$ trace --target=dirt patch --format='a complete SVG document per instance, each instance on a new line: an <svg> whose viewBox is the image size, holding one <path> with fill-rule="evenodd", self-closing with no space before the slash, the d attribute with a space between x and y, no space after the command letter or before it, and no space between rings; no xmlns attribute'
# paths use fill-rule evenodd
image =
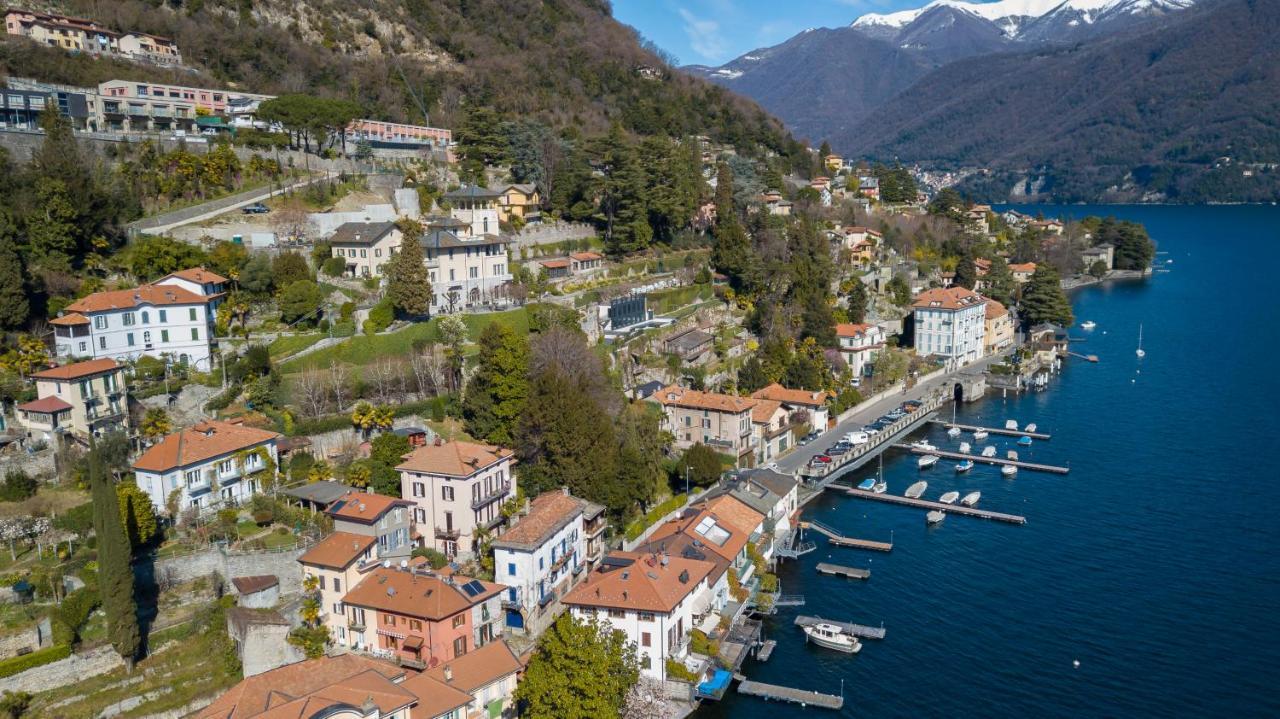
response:
<svg viewBox="0 0 1280 719"><path fill-rule="evenodd" d="M12 503L6 502L0 503L0 518L19 516L52 516L89 501L89 495L85 492L79 490L47 486L41 486L37 495L21 502Z"/></svg>

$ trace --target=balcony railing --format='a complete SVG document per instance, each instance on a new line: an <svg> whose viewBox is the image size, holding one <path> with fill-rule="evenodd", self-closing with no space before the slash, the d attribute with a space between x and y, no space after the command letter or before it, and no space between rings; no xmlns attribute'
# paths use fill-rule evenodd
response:
<svg viewBox="0 0 1280 719"><path fill-rule="evenodd" d="M460 529L456 528L446 528L436 527L434 531L434 536L439 539L454 540L458 539L460 536Z"/></svg>
<svg viewBox="0 0 1280 719"><path fill-rule="evenodd" d="M504 482L488 494L474 499L471 503L471 509L477 510L508 494L511 487L510 480Z"/></svg>

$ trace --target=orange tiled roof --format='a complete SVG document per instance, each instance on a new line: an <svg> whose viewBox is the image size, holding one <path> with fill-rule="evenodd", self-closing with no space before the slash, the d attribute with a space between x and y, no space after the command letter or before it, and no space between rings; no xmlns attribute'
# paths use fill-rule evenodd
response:
<svg viewBox="0 0 1280 719"><path fill-rule="evenodd" d="M343 601L347 604L433 621L444 619L464 611L505 590L503 585L457 576L448 577L449 581L424 569L425 561L418 561L408 569L393 567L381 567L371 572L343 597ZM461 586L477 580L484 590L472 596L462 590Z"/></svg>
<svg viewBox="0 0 1280 719"><path fill-rule="evenodd" d="M299 563L337 569L345 569L371 548L377 537L346 532L333 532L315 545L297 559Z"/></svg>
<svg viewBox="0 0 1280 719"><path fill-rule="evenodd" d="M589 261L603 259L603 255L596 252L578 252L574 253L570 253L570 257L579 261Z"/></svg>
<svg viewBox="0 0 1280 719"><path fill-rule="evenodd" d="M193 715L198 719L262 719L282 717L309 717L335 701L313 696L341 686L363 688L372 695L376 682L369 672L381 677L385 683L377 686L377 693L399 694L393 681L405 675L404 670L389 663L353 654L343 654L336 656L310 660L288 665L247 678L235 685L206 708ZM311 703L309 712L303 711L307 699L320 699ZM356 701L357 706L363 703L365 696L360 696Z"/></svg>
<svg viewBox="0 0 1280 719"><path fill-rule="evenodd" d="M774 400L757 400L752 409L752 422L764 424L770 422L775 414L781 407L781 403Z"/></svg>
<svg viewBox="0 0 1280 719"><path fill-rule="evenodd" d="M866 323L838 323L836 326L836 333L838 337L856 337L864 335L876 326Z"/></svg>
<svg viewBox="0 0 1280 719"><path fill-rule="evenodd" d="M665 556L665 565L661 555L627 552L611 552L605 561L633 560L629 566L612 566L605 564L593 572L561 600L567 605L605 607L629 610L668 613L698 587L699 583L716 567L712 562L675 556Z"/></svg>
<svg viewBox="0 0 1280 719"><path fill-rule="evenodd" d="M165 276L162 280L170 277L174 277L200 284L212 283L217 284L227 283L229 279L222 276L203 267L196 267L177 271Z"/></svg>
<svg viewBox="0 0 1280 719"><path fill-rule="evenodd" d="M334 518L372 524L379 519L390 509L395 506L412 506L412 502L399 498L367 492L349 491L328 507L324 512Z"/></svg>
<svg viewBox="0 0 1280 719"><path fill-rule="evenodd" d="M160 285L148 284L131 289L97 292L80 299L69 305L66 309L74 312L91 313L120 309L127 309L146 304L157 306L204 304L214 297L200 295L175 285Z"/></svg>
<svg viewBox="0 0 1280 719"><path fill-rule="evenodd" d="M750 410L755 404L749 399L730 395L686 389L677 385L670 385L654 393L650 398L665 406L669 405L721 412L738 413Z"/></svg>
<svg viewBox="0 0 1280 719"><path fill-rule="evenodd" d="M987 320L995 319L1009 313L1008 312L1004 305L994 300L988 299L985 310L985 316Z"/></svg>
<svg viewBox="0 0 1280 719"><path fill-rule="evenodd" d="M396 470L461 477L467 477L496 463L512 457L512 450L495 446L454 440L440 444L429 444L418 448L405 457L403 463L397 466Z"/></svg>
<svg viewBox="0 0 1280 719"><path fill-rule="evenodd" d="M913 300L913 308L925 308L957 310L972 306L987 300L973 291L958 286L946 288L934 288L921 293Z"/></svg>
<svg viewBox="0 0 1280 719"><path fill-rule="evenodd" d="M570 261L562 258L558 259L543 260L538 263L549 269L560 269L569 267Z"/></svg>
<svg viewBox="0 0 1280 719"><path fill-rule="evenodd" d="M47 414L52 414L72 409L72 405L55 396L50 395L33 401L18 405L16 409L23 411Z"/></svg>
<svg viewBox="0 0 1280 719"><path fill-rule="evenodd" d="M522 666L519 660L504 640L497 640L455 659L423 672L422 676L428 677L440 683L471 693L520 670ZM445 670L447 666L451 672L451 679L446 679Z"/></svg>
<svg viewBox="0 0 1280 719"><path fill-rule="evenodd" d="M824 405L827 399L826 391L819 392L797 389L784 388L780 383L773 383L751 394L752 397L758 399L769 399L788 404L795 404L815 407Z"/></svg>
<svg viewBox="0 0 1280 719"><path fill-rule="evenodd" d="M736 498L728 494L723 494L702 504L705 509L710 512L725 526L749 536L765 519L764 515L758 512Z"/></svg>
<svg viewBox="0 0 1280 719"><path fill-rule="evenodd" d="M42 379L67 381L115 370L122 366L111 358L99 358L60 366L34 373L30 377L38 380Z"/></svg>
<svg viewBox="0 0 1280 719"><path fill-rule="evenodd" d="M73 312L50 320L50 324L57 326L76 326L90 323L87 317L81 314Z"/></svg>
<svg viewBox="0 0 1280 719"><path fill-rule="evenodd" d="M156 472L163 472L195 464L252 447L282 437L278 433L215 420L203 420L193 426L168 435L141 455L133 465L135 469Z"/></svg>
<svg viewBox="0 0 1280 719"><path fill-rule="evenodd" d="M574 518L582 513L583 502L561 490L551 490L536 497L530 504L529 512L496 540L495 546L515 545L519 547L532 547L540 545Z"/></svg>
<svg viewBox="0 0 1280 719"><path fill-rule="evenodd" d="M1009 268L1011 272L1022 272L1033 273L1036 268L1036 263L1032 262L1026 262L1028 263L1010 264Z"/></svg>

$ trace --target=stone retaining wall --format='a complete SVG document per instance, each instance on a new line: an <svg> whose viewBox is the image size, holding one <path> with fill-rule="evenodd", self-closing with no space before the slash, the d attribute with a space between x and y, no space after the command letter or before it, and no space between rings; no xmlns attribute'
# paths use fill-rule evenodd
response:
<svg viewBox="0 0 1280 719"><path fill-rule="evenodd" d="M21 691L36 693L46 690L50 687L73 684L84 679L106 673L122 666L124 662L109 644L91 650L83 654L74 654L70 657L43 665L0 680L0 691Z"/></svg>

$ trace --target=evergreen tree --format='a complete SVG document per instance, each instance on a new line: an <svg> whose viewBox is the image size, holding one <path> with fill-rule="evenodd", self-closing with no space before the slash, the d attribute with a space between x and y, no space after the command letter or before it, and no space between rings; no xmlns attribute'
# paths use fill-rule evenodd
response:
<svg viewBox="0 0 1280 719"><path fill-rule="evenodd" d="M516 425L525 408L529 392L528 369L529 347L524 337L515 333L506 324L491 322L479 336L479 366L467 386L462 411L468 433L473 436L495 444L509 446L515 439Z"/></svg>
<svg viewBox="0 0 1280 719"><path fill-rule="evenodd" d="M1016 293L1016 283L1009 268L1008 263L1003 257L995 256L991 259L991 264L985 279L985 285L984 294L1008 307L1014 301Z"/></svg>
<svg viewBox="0 0 1280 719"><path fill-rule="evenodd" d="M625 634L613 630L611 626L594 619L582 622L565 612L542 637L516 690L516 700L522 707L521 716L527 719L600 719L620 716L629 690L640 678L635 645L628 643Z"/></svg>
<svg viewBox="0 0 1280 719"><path fill-rule="evenodd" d="M865 321L870 296L866 284L859 277L855 277L849 282L848 291L846 295L847 303L847 315L850 322L855 323L861 323Z"/></svg>
<svg viewBox="0 0 1280 719"><path fill-rule="evenodd" d="M825 358L822 347L812 337L803 341L786 370L783 380L784 386L814 391L824 390L830 383L831 375L830 367Z"/></svg>
<svg viewBox="0 0 1280 719"><path fill-rule="evenodd" d="M701 443L696 443L685 451L678 462L677 469L679 475L676 479L679 486L683 486L682 482L687 477L691 487L702 487L709 486L719 479L723 466L720 455L713 449Z"/></svg>
<svg viewBox="0 0 1280 719"><path fill-rule="evenodd" d="M386 268L388 286L387 294L397 312L409 316L425 316L430 312L432 293L429 271L426 267L421 241L422 231L421 225L412 221L405 221L400 224L403 235L399 251L388 261Z"/></svg>
<svg viewBox="0 0 1280 719"><path fill-rule="evenodd" d="M14 228L6 213L0 212L0 328L15 329L25 325L30 313L30 308L26 290L24 286L24 272L20 258L14 247Z"/></svg>
<svg viewBox="0 0 1280 719"><path fill-rule="evenodd" d="M801 306L801 338L813 337L821 346L834 346L836 342L834 313L829 299L831 285L834 273L826 240L812 221L804 218L793 235L790 273L792 281L788 299L790 304Z"/></svg>
<svg viewBox="0 0 1280 719"><path fill-rule="evenodd" d="M651 404L641 402L628 405L619 415L617 424L618 452L616 481L604 486L610 490L604 504L614 512L614 516L621 517L639 502L644 506L665 486L666 476L663 466L666 449L661 428L661 415Z"/></svg>
<svg viewBox="0 0 1280 719"><path fill-rule="evenodd" d="M745 361L737 375L737 385L739 390L746 393L754 392L770 384L770 380L759 357L754 355Z"/></svg>
<svg viewBox="0 0 1280 719"><path fill-rule="evenodd" d="M954 285L972 290L976 287L977 279L976 263L973 254L967 249L959 255L957 263L954 280Z"/></svg>
<svg viewBox="0 0 1280 719"><path fill-rule="evenodd" d="M652 227L648 223L648 210L646 204L646 177L635 145L625 136L620 125L615 123L608 134L597 143L594 153L602 175L597 181L599 201L599 220L603 226L606 248L614 255L646 249L653 239Z"/></svg>
<svg viewBox="0 0 1280 719"><path fill-rule="evenodd" d="M27 217L27 235L29 246L29 254L32 264L43 269L69 271L77 248L77 214L66 185L62 180L42 176L36 181L35 192L38 209Z"/></svg>
<svg viewBox="0 0 1280 719"><path fill-rule="evenodd" d="M1056 270L1048 264L1040 264L1037 268L1024 288L1020 305L1022 320L1028 326L1044 323L1052 323L1068 328L1075 321L1071 306L1061 286L1060 278Z"/></svg>
<svg viewBox="0 0 1280 719"><path fill-rule="evenodd" d="M828 141L824 139L820 145L819 154L819 158L824 164L826 160L832 153L831 147Z"/></svg>
<svg viewBox="0 0 1280 719"><path fill-rule="evenodd" d="M107 635L116 651L125 661L130 672L140 649L141 638L134 595L134 575L130 564L131 550L121 520L119 498L96 447L90 450L88 476L94 510L94 528L97 539L99 588L107 619Z"/></svg>
<svg viewBox="0 0 1280 719"><path fill-rule="evenodd" d="M286 252L278 255L272 260L271 267L275 286L287 287L295 282L303 280L314 280L315 276L304 257L296 252Z"/></svg>
<svg viewBox="0 0 1280 719"><path fill-rule="evenodd" d="M483 186L486 184L485 167L502 163L506 141L501 131L499 114L490 106L478 106L472 108L465 116L456 133L459 153L460 175L464 182L469 182Z"/></svg>
<svg viewBox="0 0 1280 719"><path fill-rule="evenodd" d="M717 184L715 189L714 202L716 209L718 222L723 223L736 216L734 204L734 177L732 168L726 162L720 162L717 166ZM781 190L781 187L771 189Z"/></svg>
<svg viewBox="0 0 1280 719"><path fill-rule="evenodd" d="M609 486L615 479L618 455L613 424L609 416L580 383L573 381L559 368L551 367L531 377L528 402L517 426L516 449L521 465L521 481L530 495L565 486L576 496L605 504L613 497ZM605 505L616 511L618 506Z"/></svg>

